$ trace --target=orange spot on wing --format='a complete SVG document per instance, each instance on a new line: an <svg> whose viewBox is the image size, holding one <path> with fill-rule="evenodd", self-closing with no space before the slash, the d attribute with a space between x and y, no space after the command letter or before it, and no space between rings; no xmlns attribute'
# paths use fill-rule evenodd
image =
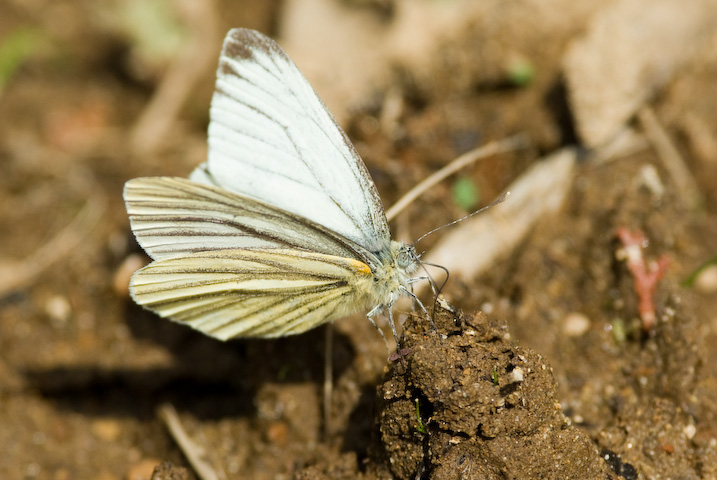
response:
<svg viewBox="0 0 717 480"><path fill-rule="evenodd" d="M355 260L349 260L349 266L359 274L368 276L372 274L370 267L366 264L362 262Z"/></svg>

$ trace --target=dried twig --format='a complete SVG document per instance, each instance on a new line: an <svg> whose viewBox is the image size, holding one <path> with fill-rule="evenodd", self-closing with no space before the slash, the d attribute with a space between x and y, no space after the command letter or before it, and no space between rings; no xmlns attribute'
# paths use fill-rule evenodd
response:
<svg viewBox="0 0 717 480"><path fill-rule="evenodd" d="M641 124L645 130L645 134L653 146L660 160L674 182L681 197L688 207L693 208L699 206L701 202L700 191L693 176L687 167L685 162L669 136L662 126L651 108L647 107L643 107L638 114Z"/></svg>
<svg viewBox="0 0 717 480"><path fill-rule="evenodd" d="M143 154L148 154L155 150L171 127L178 113L197 82L210 67L216 57L212 53L216 43L217 22L216 13L217 6L214 1L196 0L178 2L180 12L192 30L192 37L186 50L178 53L152 98L143 111L131 132L131 144L134 151Z"/></svg>
<svg viewBox="0 0 717 480"><path fill-rule="evenodd" d="M518 134L499 141L490 143L472 150L456 158L447 165L420 182L405 194L386 211L386 216L389 221L393 219L417 198L432 187L452 174L469 165L483 158L496 154L519 149L524 148L528 145L528 141L524 135Z"/></svg>
<svg viewBox="0 0 717 480"><path fill-rule="evenodd" d="M204 448L197 444L191 439L182 425L181 421L174 407L170 404L163 404L158 411L159 416L165 424L170 434L184 454L187 459L198 476L203 480L220 480L220 477L214 468L207 459L207 453Z"/></svg>

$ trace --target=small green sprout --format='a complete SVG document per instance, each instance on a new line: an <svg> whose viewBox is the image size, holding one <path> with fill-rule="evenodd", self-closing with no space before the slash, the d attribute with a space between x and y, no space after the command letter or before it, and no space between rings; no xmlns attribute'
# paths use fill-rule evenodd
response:
<svg viewBox="0 0 717 480"><path fill-rule="evenodd" d="M535 67L530 61L524 58L516 58L507 65L507 77L509 82L516 87L524 87L533 82L536 75Z"/></svg>
<svg viewBox="0 0 717 480"><path fill-rule="evenodd" d="M497 386L499 385L498 372L496 368L494 368L492 372L492 378L493 384Z"/></svg>
<svg viewBox="0 0 717 480"><path fill-rule="evenodd" d="M114 9L106 20L109 25L129 39L133 54L139 58L141 62L151 66L161 65L172 60L187 43L189 35L187 28L174 14L174 8L172 0L126 0L122 2L117 2Z"/></svg>
<svg viewBox="0 0 717 480"><path fill-rule="evenodd" d="M695 282L701 273L706 269L712 265L717 264L717 255L715 255L697 267L686 279L681 282L681 286L688 288L692 288Z"/></svg>
<svg viewBox="0 0 717 480"><path fill-rule="evenodd" d="M37 31L31 28L24 27L15 30L3 38L3 40L0 44L0 92L10 79L25 61L29 57L36 51L41 39L41 34Z"/></svg>
<svg viewBox="0 0 717 480"><path fill-rule="evenodd" d="M415 398L416 413L417 425L417 429L420 433L425 434L427 433L427 430L424 423L423 423L420 412L419 400Z"/></svg>
<svg viewBox="0 0 717 480"><path fill-rule="evenodd" d="M628 333L627 328L624 321L620 318L615 318L611 323L611 328L615 341L619 344L623 343L626 341Z"/></svg>
<svg viewBox="0 0 717 480"><path fill-rule="evenodd" d="M479 190L474 181L467 177L460 177L452 184L452 196L454 203L464 210L469 211L473 210L480 200L480 195Z"/></svg>

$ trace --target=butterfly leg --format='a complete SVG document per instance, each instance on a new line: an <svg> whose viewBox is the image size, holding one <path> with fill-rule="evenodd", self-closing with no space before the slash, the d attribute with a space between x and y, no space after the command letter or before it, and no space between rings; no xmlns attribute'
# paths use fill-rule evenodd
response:
<svg viewBox="0 0 717 480"><path fill-rule="evenodd" d="M392 312L393 298L389 303L388 307L389 317L389 321L396 344L396 351L389 356L389 361L394 362L400 360L404 367L407 368L406 357L411 350L408 348L401 348L401 347L397 333Z"/></svg>
<svg viewBox="0 0 717 480"><path fill-rule="evenodd" d="M383 307L383 305L378 305L366 314L366 315L369 320L374 327L380 334L385 344L388 351L390 351L390 347L386 338L382 330L378 326L373 318L373 316L377 314ZM393 324L392 325L393 328Z"/></svg>
<svg viewBox="0 0 717 480"><path fill-rule="evenodd" d="M396 349L398 350L400 349L400 345L395 325L392 311L393 299L389 302L387 309L388 308L389 322L396 344Z"/></svg>
<svg viewBox="0 0 717 480"><path fill-rule="evenodd" d="M402 291L407 295L411 297L419 306L422 311L430 321L432 329L436 332L437 328L431 316L427 311L425 307L418 297L411 291L410 291L404 287L401 287Z"/></svg>

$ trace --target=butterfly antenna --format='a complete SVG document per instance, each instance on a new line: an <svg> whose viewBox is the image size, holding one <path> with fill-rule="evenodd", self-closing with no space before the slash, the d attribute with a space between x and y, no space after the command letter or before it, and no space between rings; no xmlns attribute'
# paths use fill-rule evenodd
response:
<svg viewBox="0 0 717 480"><path fill-rule="evenodd" d="M421 262L422 266L426 272L431 282L432 287L435 295L439 295L444 287L447 283L450 275L449 270L444 266L428 262ZM438 268L444 271L446 276L442 283L440 287L436 288L434 284L433 279L425 268L425 265Z"/></svg>
<svg viewBox="0 0 717 480"><path fill-rule="evenodd" d="M425 272L425 276L420 277L428 280L434 299L432 311L432 314L435 315L435 305L438 293L438 289L434 280L431 274L426 268L424 263L420 262L421 269Z"/></svg>
<svg viewBox="0 0 717 480"><path fill-rule="evenodd" d="M503 202L510 194L509 190L508 192L503 193L500 197L491 203L463 217L438 227L426 233L417 239L414 243L414 245L416 244L429 235L434 233L442 229L453 225L468 219L490 208Z"/></svg>

